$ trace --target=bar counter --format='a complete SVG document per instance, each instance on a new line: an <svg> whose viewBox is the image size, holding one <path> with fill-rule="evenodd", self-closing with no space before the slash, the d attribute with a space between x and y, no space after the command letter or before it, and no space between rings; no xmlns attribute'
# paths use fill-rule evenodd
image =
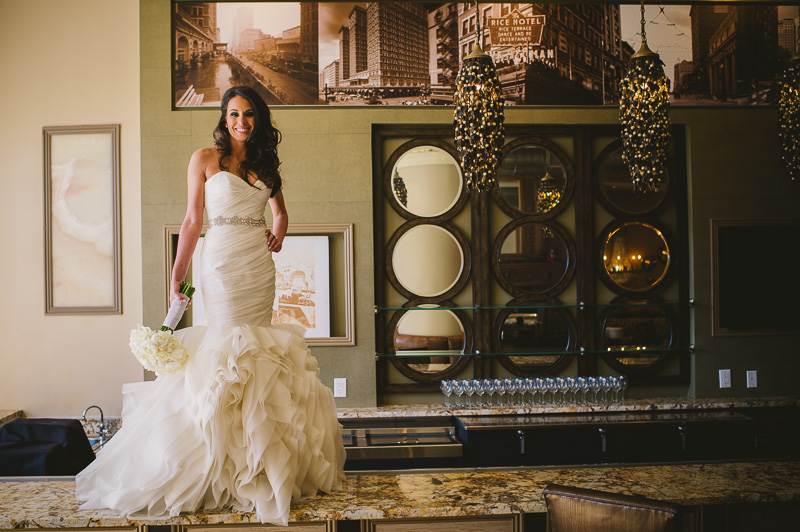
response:
<svg viewBox="0 0 800 532"><path fill-rule="evenodd" d="M464 519L479 516L517 519L514 530L520 530L520 515L545 513L542 489L551 482L675 502L694 509L716 505L767 503L787 503L800 509L800 461L770 460L640 465L543 466L504 468L475 468L373 472L348 472L343 490L294 502L289 521L323 526L320 530L336 530L336 522L360 520L364 522L392 523L410 519ZM187 514L165 520L151 521L125 518L110 510L81 510L74 494L75 485L73 477L35 478L0 478L0 530L22 528L84 528L88 527L133 528L156 525L204 525L227 526L257 522L254 514L225 511ZM398 405L373 408L339 408L338 413L341 421L352 420L473 416L525 415L543 413L661 412L759 407L800 407L800 398L773 397L748 399L640 399L608 404L465 407L434 405Z"/></svg>
<svg viewBox="0 0 800 532"><path fill-rule="evenodd" d="M534 469L410 472L384 474L348 474L346 486L340 492L308 498L294 503L290 516L291 522L317 522L347 520L368 520L509 515L545 512L542 490L550 482L641 496L693 506L729 503L800 502L800 462L748 462L622 467L538 468ZM29 482L0 482L0 529L35 528L136 527L144 525L199 525L256 523L255 515L226 512L187 514L165 520L153 521L136 520L118 516L110 510L81 510L75 497L73 480Z"/></svg>
<svg viewBox="0 0 800 532"><path fill-rule="evenodd" d="M487 406L452 406L456 397L450 397L451 406L444 406L444 397L441 404L392 405L370 408L338 408L339 420L351 419L405 417L444 417L458 415L464 416L517 415L548 413L637 412L747 408L762 407L800 407L800 397L723 398L699 399L681 397L671 398L655 398L627 400L622 402L575 404L551 404ZM467 401L464 396L461 401ZM473 402L478 400L473 396Z"/></svg>

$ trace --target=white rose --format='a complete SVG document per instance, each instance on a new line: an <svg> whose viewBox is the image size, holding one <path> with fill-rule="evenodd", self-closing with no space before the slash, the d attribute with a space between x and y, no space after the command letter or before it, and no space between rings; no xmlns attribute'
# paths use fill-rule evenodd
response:
<svg viewBox="0 0 800 532"><path fill-rule="evenodd" d="M160 331L160 330L153 333L151 337L151 340L156 347L161 350L167 349L170 345L170 341L172 337L170 333L166 331Z"/></svg>

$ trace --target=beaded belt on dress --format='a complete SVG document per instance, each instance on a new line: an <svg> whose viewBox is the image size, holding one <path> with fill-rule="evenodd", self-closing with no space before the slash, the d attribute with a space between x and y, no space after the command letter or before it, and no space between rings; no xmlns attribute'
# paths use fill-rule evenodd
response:
<svg viewBox="0 0 800 532"><path fill-rule="evenodd" d="M246 217L234 216L230 217L218 216L208 220L208 226L223 225L242 225L258 227L267 225L265 217L256 218L252 217Z"/></svg>

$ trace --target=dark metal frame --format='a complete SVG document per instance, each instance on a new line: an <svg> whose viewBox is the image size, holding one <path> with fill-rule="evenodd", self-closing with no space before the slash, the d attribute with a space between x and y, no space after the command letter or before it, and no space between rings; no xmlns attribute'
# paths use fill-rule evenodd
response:
<svg viewBox="0 0 800 532"><path fill-rule="evenodd" d="M470 244L471 263L462 288L445 294L448 298L410 298L403 306L432 302L447 307L472 279L472 354L459 361L457 370L438 378L452 378L468 369L472 360L472 378L489 378L501 367L521 377L533 375L500 356L496 336L501 314L511 312L514 307L544 301L562 308L576 326L570 332L570 345L558 362L537 375L556 375L577 358L577 375L592 375L604 371L600 361L614 370L619 370L602 357L602 309L612 303L598 298L598 289L603 282L597 259L597 243L600 232L596 225L596 209L606 209L616 224L631 219L647 221L664 232L674 254L668 274L654 290L646 292L616 291L615 301L646 298L659 305L652 297L665 291L677 292L679 301L660 304L662 309L668 307L676 323L669 353L650 370L630 373L631 385L686 385L690 381L689 306L688 215L686 176L685 132L682 126L673 126L669 192L662 202L644 216L626 215L606 205L598 192L598 165L618 141L621 128L616 125L507 125L504 153L527 142L558 147L550 139L569 139L573 154L569 158L560 147L556 152L568 166L573 178L563 204L542 215L525 215L502 207L493 194L465 192L466 198L459 208L444 214L441 223L469 209L471 234L465 236ZM511 218L501 225L515 227L525 222L536 221L560 228L570 236L570 270L558 288L541 294L508 291L498 280L495 262L503 237L502 227L493 227L498 211ZM401 151L393 148L391 154L383 152L388 140L409 139L401 146L418 146L423 144L452 146L452 126L380 125L374 124L372 137L376 327L376 349L380 355L393 353L393 333L386 303L390 299L386 289L392 288L386 255L388 235L385 216L386 202L397 203L391 192L390 172ZM400 372L416 383L391 383L387 372L403 362L397 357L378 356L377 376L378 394L417 392L438 392L438 385L430 379ZM567 231L556 218L574 211L574 232ZM503 290L508 292L504 307L494 306L504 297ZM433 218L418 218L418 223L430 223ZM596 154L598 143L609 144ZM410 227L417 220L400 224Z"/></svg>

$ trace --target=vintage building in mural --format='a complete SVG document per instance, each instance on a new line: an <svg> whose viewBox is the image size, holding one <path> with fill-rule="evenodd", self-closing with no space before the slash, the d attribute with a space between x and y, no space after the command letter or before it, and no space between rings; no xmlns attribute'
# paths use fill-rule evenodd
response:
<svg viewBox="0 0 800 532"><path fill-rule="evenodd" d="M188 62L196 60L204 54L214 52L214 46L219 40L219 31L217 27L216 3L186 3L173 3L174 9L173 18L175 54L175 62Z"/></svg>

